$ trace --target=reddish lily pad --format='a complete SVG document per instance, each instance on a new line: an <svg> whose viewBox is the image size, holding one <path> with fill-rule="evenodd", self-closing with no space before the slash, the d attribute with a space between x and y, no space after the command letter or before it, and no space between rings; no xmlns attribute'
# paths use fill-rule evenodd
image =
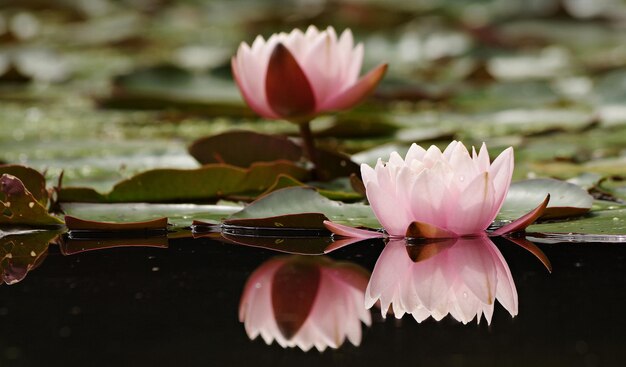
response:
<svg viewBox="0 0 626 367"><path fill-rule="evenodd" d="M203 138L195 141L189 148L189 153L199 162L203 164L223 163L246 168L258 162L272 162L282 160L286 160L300 163L305 161L305 156L302 147L286 137L246 131L233 131ZM321 172L321 176L330 179L341 177L346 177L359 172L359 166L351 160L349 156L338 152L328 150L318 147L317 151L319 164L317 170ZM242 145L247 149L241 149ZM299 178L292 175L293 178Z"/></svg>
<svg viewBox="0 0 626 367"><path fill-rule="evenodd" d="M143 222L127 222L123 223L115 222L104 222L81 219L73 216L65 215L65 224L70 231L76 230L93 231L132 231L155 230L161 230L166 231L168 223L165 217Z"/></svg>
<svg viewBox="0 0 626 367"><path fill-rule="evenodd" d="M27 189L39 203L46 207L48 200L48 192L46 189L46 181L44 176L36 170L29 167L18 165L0 165L0 175L5 174L9 174L19 178Z"/></svg>
<svg viewBox="0 0 626 367"><path fill-rule="evenodd" d="M302 148L295 143L284 136L263 134L250 131L232 131L202 138L201 138L192 143L188 150L191 155L202 164L219 163L225 163L244 168L248 167L255 162L269 162L279 160L299 161L303 155Z"/></svg>
<svg viewBox="0 0 626 367"><path fill-rule="evenodd" d="M46 208L27 189L19 178L9 174L3 174L0 178L0 208L3 212L0 212L0 225L24 225L34 227L40 227L59 226L63 225L63 221L55 216L49 214Z"/></svg>
<svg viewBox="0 0 626 367"><path fill-rule="evenodd" d="M290 162L284 161L279 161L271 163L257 163L246 169L223 164L210 164L197 169L188 170L166 169L159 169L147 171L120 182L114 186L111 192L104 194L83 188L63 188L59 194L59 201L64 202L150 202L154 203L163 202L208 201L235 195L258 195L272 185L279 174L287 174L298 179L305 179L309 176L307 171Z"/></svg>

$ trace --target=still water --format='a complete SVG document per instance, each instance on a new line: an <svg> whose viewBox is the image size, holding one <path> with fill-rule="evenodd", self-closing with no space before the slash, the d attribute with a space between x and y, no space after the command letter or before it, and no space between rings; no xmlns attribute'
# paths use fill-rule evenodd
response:
<svg viewBox="0 0 626 367"><path fill-rule="evenodd" d="M422 244L371 240L342 247L326 255L311 256L274 251L278 249L311 254L333 248L331 239L296 238L260 241L243 237L224 240L212 233L194 240L183 233L165 238L114 240L93 239L77 241L45 232L27 236L4 236L0 241L3 277L0 300L0 366L114 366L219 365L296 365L536 366L621 366L626 360L626 321L620 316L626 305L626 248L617 244L539 244L553 265L552 274L530 252L504 239L469 239Z"/></svg>

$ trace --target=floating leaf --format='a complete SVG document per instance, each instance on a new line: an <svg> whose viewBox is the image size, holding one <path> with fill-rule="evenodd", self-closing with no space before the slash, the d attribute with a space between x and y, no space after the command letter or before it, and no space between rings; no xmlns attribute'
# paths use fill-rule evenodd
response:
<svg viewBox="0 0 626 367"><path fill-rule="evenodd" d="M271 162L281 160L287 160L295 162L301 162L305 160L302 147L285 137L258 133L247 131L234 131L203 138L195 141L189 148L189 153L202 164L219 163L224 163L246 168L257 162ZM358 173L359 167L346 155L318 147L319 165L318 169L323 177L330 179L338 177L348 177L352 173Z"/></svg>
<svg viewBox="0 0 626 367"><path fill-rule="evenodd" d="M65 219L66 225L69 230L93 230L100 231L98 230L109 231L138 230L161 229L167 229L167 218L164 217L148 221L140 222L104 222L87 220L67 215L66 214Z"/></svg>
<svg viewBox="0 0 626 367"><path fill-rule="evenodd" d="M3 174L0 178L0 208L2 211L0 214L0 225L24 225L33 227L44 226L62 226L63 220L49 214L47 210L26 188L20 179L9 174Z"/></svg>
<svg viewBox="0 0 626 367"><path fill-rule="evenodd" d="M278 160L300 161L303 155L302 148L287 138L282 136L264 134L248 131L232 131L195 140L189 148L189 153L199 162L203 164L218 163L224 163L245 168L256 162L270 162Z"/></svg>
<svg viewBox="0 0 626 367"><path fill-rule="evenodd" d="M498 216L498 219L505 220L514 220L533 209L545 199L546 195L550 194L550 202L545 212L541 218L563 218L572 216L583 215L589 211L593 203L593 197L585 190L574 184L568 182L552 179L533 179L515 182L511 185L504 203Z"/></svg>
<svg viewBox="0 0 626 367"><path fill-rule="evenodd" d="M622 208L618 209L595 210L583 217L565 221L540 223L529 226L526 230L529 236L536 237L549 237L553 234L558 234L552 238L557 242L626 242L626 209ZM534 234L539 232L539 236Z"/></svg>
<svg viewBox="0 0 626 367"><path fill-rule="evenodd" d="M59 202L87 202L91 201L106 202L154 202L206 201L239 194L257 195L272 185L279 174L287 174L298 179L307 179L308 172L290 162L283 161L270 163L256 163L247 169L221 164L210 164L197 169L187 170L165 169L159 169L147 171L120 182L114 186L111 192L104 194L82 188L64 188L59 192Z"/></svg>
<svg viewBox="0 0 626 367"><path fill-rule="evenodd" d="M194 220L213 221L217 223L223 219L242 209L240 205L212 205L206 204L202 205L192 204L158 204L136 203L100 204L98 203L63 203L62 208L66 214L95 221L122 222L134 222L167 217L168 221L176 229L190 226Z"/></svg>
<svg viewBox="0 0 626 367"><path fill-rule="evenodd" d="M138 70L126 75L119 76L114 81L113 94L100 100L100 105L107 108L128 109L175 109L207 115L216 116L233 116L240 117L244 116L253 117L253 113L244 105L234 82L213 77L209 74L192 73L170 65L164 65L146 69Z"/></svg>
<svg viewBox="0 0 626 367"><path fill-rule="evenodd" d="M41 205L46 206L48 201L48 193L46 189L46 181L44 176L36 170L28 167L17 165L0 165L0 175L5 174L10 174L20 179L26 188Z"/></svg>
<svg viewBox="0 0 626 367"><path fill-rule="evenodd" d="M363 226L373 228L379 228L380 224L371 209L368 205L358 203L348 204L334 201L326 198L312 189L301 187L294 187L279 190L265 196L252 203L241 211L232 215L229 219L244 218L256 218L269 217L288 214L310 213L313 212L323 214L332 221L353 226Z"/></svg>

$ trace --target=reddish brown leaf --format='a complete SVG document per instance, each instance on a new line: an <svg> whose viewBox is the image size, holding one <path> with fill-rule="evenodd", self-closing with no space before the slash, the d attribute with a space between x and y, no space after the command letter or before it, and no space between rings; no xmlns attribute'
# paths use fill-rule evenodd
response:
<svg viewBox="0 0 626 367"><path fill-rule="evenodd" d="M167 230L167 218L165 217L143 222L128 222L124 223L112 222L105 222L91 221L67 215L65 217L65 223L69 230L106 231L132 231L155 230Z"/></svg>

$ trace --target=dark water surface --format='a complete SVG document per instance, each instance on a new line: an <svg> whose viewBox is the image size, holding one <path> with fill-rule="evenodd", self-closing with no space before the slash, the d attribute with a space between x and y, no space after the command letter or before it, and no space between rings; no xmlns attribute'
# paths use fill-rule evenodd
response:
<svg viewBox="0 0 626 367"><path fill-rule="evenodd" d="M448 316L438 323L431 318L419 324L408 314L398 321L392 315L383 320L378 309L372 309L372 327L363 326L363 338L359 348L347 341L338 349L302 351L298 348L284 349L277 344L266 345L260 337L251 341L238 317L238 304L247 279L255 269L273 256L284 256L268 250L222 243L209 239L173 239L167 248L118 248L64 256L57 245L51 245L46 260L17 284L0 286L0 366L170 366L232 365L271 366L277 365L442 366L621 366L626 364L626 321L622 314L626 308L626 246L614 244L562 244L540 245L551 261L554 269L551 275L531 254L513 244L496 241L510 268L519 296L519 314L513 319L500 303L496 305L491 325L482 320L478 326L474 320L465 325ZM329 258L357 263L371 271L383 247L383 243L369 242L346 247L330 254Z"/></svg>

